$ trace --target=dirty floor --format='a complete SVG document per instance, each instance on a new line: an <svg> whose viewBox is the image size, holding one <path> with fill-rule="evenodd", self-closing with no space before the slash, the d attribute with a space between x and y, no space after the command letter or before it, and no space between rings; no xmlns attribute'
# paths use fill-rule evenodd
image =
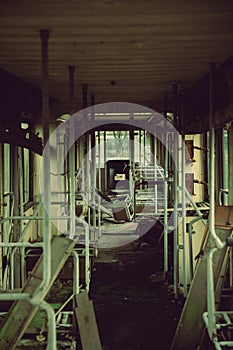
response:
<svg viewBox="0 0 233 350"><path fill-rule="evenodd" d="M172 288L168 284L164 284L163 277L163 243L157 239L151 240L150 235L148 239L139 240L118 249L104 249L100 250L99 255L95 263L92 278L90 295L93 300L94 304L99 331L104 350L164 350L169 349L171 344L182 307L183 299L175 299L172 293Z"/></svg>

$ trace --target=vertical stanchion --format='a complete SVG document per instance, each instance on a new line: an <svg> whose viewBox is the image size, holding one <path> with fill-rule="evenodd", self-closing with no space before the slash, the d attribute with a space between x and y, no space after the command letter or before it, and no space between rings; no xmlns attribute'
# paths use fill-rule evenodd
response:
<svg viewBox="0 0 233 350"><path fill-rule="evenodd" d="M139 164L140 168L139 168L140 170L139 171L140 181L139 179L140 183L140 189L141 191L143 187L142 182L142 175L143 177L142 168L142 132L143 131L139 130Z"/></svg>
<svg viewBox="0 0 233 350"><path fill-rule="evenodd" d="M168 204L168 182L167 184L168 178L168 146L167 119L167 95L165 95L164 100L164 121L165 141L165 150L164 171L164 280L167 281L168 269L168 218L167 214Z"/></svg>
<svg viewBox="0 0 233 350"><path fill-rule="evenodd" d="M70 191L69 195L70 207L70 230L69 235L70 233L70 238L73 239L75 235L75 152L74 131L74 126L71 120L68 125L69 131L68 129L69 141L69 187ZM71 116L74 112L74 77L75 67L71 66L68 67L69 75L69 88L70 110L70 114Z"/></svg>
<svg viewBox="0 0 233 350"><path fill-rule="evenodd" d="M173 276L174 288L174 293L176 298L178 294L178 226L178 207L177 209L178 203L178 168L177 170L178 162L178 138L177 134L174 133L174 141L173 139L174 145L174 201L173 222L174 232L173 247L174 251L173 252L173 265L174 271ZM173 99L173 117L175 129L177 126L177 83L173 81L172 85Z"/></svg>
<svg viewBox="0 0 233 350"><path fill-rule="evenodd" d="M229 178L228 185L229 192L228 199L228 205L233 205L233 180L232 182L233 176L233 161L232 163L233 155L233 146L232 148L233 142L233 124L232 122L228 130L228 180Z"/></svg>
<svg viewBox="0 0 233 350"><path fill-rule="evenodd" d="M130 197L132 202L132 206L135 210L135 195L134 197L135 189L135 184L134 180L135 170L135 153L134 144L135 146L134 137L134 125L133 127L134 120L134 116L132 113L130 116L130 123L129 142L130 159L129 170L129 189ZM135 218L135 211L134 213L134 220Z"/></svg>
<svg viewBox="0 0 233 350"><path fill-rule="evenodd" d="M86 155L87 161L87 180L86 178L87 184L87 192L88 210L88 222L90 228L91 222L91 206L88 204L91 203L92 190L91 188L92 184L91 173L91 135L89 132L87 135L87 157Z"/></svg>
<svg viewBox="0 0 233 350"><path fill-rule="evenodd" d="M83 144L83 152L82 156L83 158L82 160L84 165L83 168L83 177L84 187L85 197L87 194L88 189L87 186L87 181L84 180L86 180L88 175L87 172L87 156L86 158L87 152L87 141L88 137L86 133L85 135L82 136ZM88 85L86 84L82 84L82 99L83 117L83 123L82 127L88 123L87 106L87 99Z"/></svg>
<svg viewBox="0 0 233 350"><path fill-rule="evenodd" d="M152 150L153 158L154 158L153 161L154 174L153 178L154 182L154 214L157 214L158 212L158 199L157 182L157 155L156 157L157 151L157 140L158 139L154 138L153 143L153 152ZM153 132L156 134L156 131Z"/></svg>
<svg viewBox="0 0 233 350"><path fill-rule="evenodd" d="M99 130L98 133L98 188L101 189L101 143L100 136L101 134ZM100 196L98 196L98 238L100 238L101 234L101 218L100 201Z"/></svg>
<svg viewBox="0 0 233 350"><path fill-rule="evenodd" d="M92 182L92 199L93 203L95 203L96 193L96 147L95 130L92 130L91 135L91 156L92 164L91 168ZM93 94L91 94L91 115L92 125L94 125L95 113L94 107L95 103L95 95ZM92 217L92 224L94 232L94 237L96 234L96 209L94 205L93 204Z"/></svg>
<svg viewBox="0 0 233 350"><path fill-rule="evenodd" d="M210 67L209 90L209 120L210 142L210 150L209 173L209 177L210 181L209 185L210 191L209 190L210 206L210 210L209 214L210 220L210 234L214 235L214 230L215 214L214 210L215 204L215 157L215 132L213 120L213 84L214 66L212 63ZM208 331L211 338L214 333L216 334L216 327L215 308L214 287L213 268L212 264L213 264L212 258L214 253L217 249L214 247L209 251L207 259L207 298L208 320Z"/></svg>
<svg viewBox="0 0 233 350"><path fill-rule="evenodd" d="M47 213L44 209L43 228L44 249L43 253L44 255L43 264L43 271L45 275L44 283L46 287L49 283L51 278L51 230L49 217L50 199L50 148L47 146L47 150L43 156L42 160L43 164L43 191L45 208L47 209ZM41 40L42 68L42 116L43 138L44 145L49 142L49 87L48 64L48 48L49 30L41 30L40 33Z"/></svg>
<svg viewBox="0 0 233 350"><path fill-rule="evenodd" d="M227 134L226 135L227 131L225 128L222 128L221 136L222 140L221 151L222 161L223 175L222 173L223 180L222 178L223 184L222 182L223 187L221 188L225 189L223 190L228 189L228 182L229 184L228 177L228 173L227 169L228 163L228 144L227 146L228 141ZM228 205L228 194L223 191L223 205Z"/></svg>
<svg viewBox="0 0 233 350"><path fill-rule="evenodd" d="M69 78L69 93L70 115L72 115L75 111L75 106L74 89L74 81L75 67L73 66L68 66Z"/></svg>
<svg viewBox="0 0 233 350"><path fill-rule="evenodd" d="M16 175L12 179L12 185L14 196L14 203L13 212L14 216L19 216L23 213L20 213L20 187L19 180L21 177L19 172L20 168L19 151L18 147L12 144L11 149L11 156L12 162L11 160L12 173ZM10 274L11 278L11 287L12 289L21 287L21 281L20 274L21 276L20 266L20 262L21 254L20 249L17 249L16 253L14 256L14 272L11 268ZM12 241L16 242L20 239L21 227L21 220L14 220L13 228Z"/></svg>
<svg viewBox="0 0 233 350"><path fill-rule="evenodd" d="M43 156L42 160L43 168L43 190L44 202L46 210L44 208L43 221L43 279L41 287L42 295L49 285L51 278L51 226L49 218L50 212L50 204L51 200L50 187L50 147L47 147L47 151ZM40 30L41 46L41 58L42 80L42 118L43 136L44 146L49 143L49 80L48 57L48 48L49 30ZM52 350L56 350L56 336L55 315L52 311L48 320L48 325L50 329L50 332L48 332L48 343L47 348Z"/></svg>
<svg viewBox="0 0 233 350"><path fill-rule="evenodd" d="M209 165L210 183L210 210L209 214L210 218L209 223L209 227L210 235L213 241L215 246L208 252L207 261L207 298L208 320L208 329L209 335L212 341L216 340L216 326L215 303L214 287L213 264L213 255L218 249L222 249L225 245L218 236L215 230L215 132L214 121L213 98L213 90L214 86L213 82L214 76L214 64L210 64L210 69L209 95L209 118L210 140L210 161Z"/></svg>
<svg viewBox="0 0 233 350"><path fill-rule="evenodd" d="M84 159L84 174L83 181L85 181L85 187L84 185L86 198L89 200L90 189L88 188L90 173L88 149L89 147L89 134L87 134L83 136L84 142L84 147L85 147L83 155ZM90 247L89 249L90 241L90 232L89 227L87 223L83 222L85 230L85 273L86 289L89 290L90 274ZM88 123L87 106L87 97L88 85L86 84L82 84L83 110L84 108L84 123ZM90 214L89 208L88 210L88 214Z"/></svg>
<svg viewBox="0 0 233 350"><path fill-rule="evenodd" d="M147 131L143 130L143 151L144 159L143 157L144 164L143 164L145 168L146 164L146 132Z"/></svg>
<svg viewBox="0 0 233 350"><path fill-rule="evenodd" d="M107 189L107 163L106 165L107 159L107 138L106 131L104 131L104 136L103 134L104 138L104 189L101 190L105 192Z"/></svg>
<svg viewBox="0 0 233 350"><path fill-rule="evenodd" d="M233 179L233 161L232 163L233 155L233 146L232 148L233 142L233 123L231 123L229 128L228 129L228 174L228 195L227 204L229 205L233 205L233 184L231 180L229 179ZM232 264L233 260L233 247L230 247L230 287L232 287L233 285L233 268Z"/></svg>
<svg viewBox="0 0 233 350"><path fill-rule="evenodd" d="M181 112L182 134L182 142L181 146L182 154L182 182L181 190L182 212L182 230L183 252L183 296L186 297L187 295L187 269L186 248L186 238L187 234L186 229L186 198L185 189L186 185L185 172L186 159L185 152L185 144L184 123L184 92L182 92L181 97Z"/></svg>

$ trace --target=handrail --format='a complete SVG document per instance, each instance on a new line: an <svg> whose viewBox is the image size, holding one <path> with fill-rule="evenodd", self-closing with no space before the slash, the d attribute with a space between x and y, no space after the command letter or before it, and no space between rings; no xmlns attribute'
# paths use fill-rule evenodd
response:
<svg viewBox="0 0 233 350"><path fill-rule="evenodd" d="M17 248L22 247L33 246L29 244L31 243L27 243L27 245L23 244L22 243L25 236L32 223L33 220L37 219L36 217L42 205L42 201L40 201L37 207L34 212L30 217L30 219L28 219L28 222L23 230L19 240L18 242L9 242L3 243L5 242L0 243L0 246L4 248L4 247L9 248L14 248L11 253L11 258L10 256L11 263L10 263L12 271L13 271L14 265L14 257L17 250ZM28 218L27 216L19 216L18 215L17 220L24 220ZM8 218L4 218L5 222L9 220L13 221L15 217L6 217ZM11 276L11 286L13 289L13 273ZM40 244L36 246L42 246L42 243L38 243ZM4 277L4 285L6 285L6 282ZM35 247L36 245L37 244L32 245ZM6 270L7 272L7 266L6 268L5 272Z"/></svg>
<svg viewBox="0 0 233 350"><path fill-rule="evenodd" d="M76 252L74 248L72 253L74 262L73 279L73 295L79 294L80 290L79 281L79 256L77 252Z"/></svg>
<svg viewBox="0 0 233 350"><path fill-rule="evenodd" d="M213 264L213 254L219 250L216 246L209 251L207 258L207 301L208 321L208 333L211 340L214 341L217 335L216 328L215 304L214 285Z"/></svg>
<svg viewBox="0 0 233 350"><path fill-rule="evenodd" d="M219 205L222 206L223 205L222 202L222 196L223 194L227 194L228 196L229 190L227 189L220 189L219 191L219 195L218 199L219 201Z"/></svg>
<svg viewBox="0 0 233 350"><path fill-rule="evenodd" d="M47 315L48 325L48 329L47 350L57 349L56 332L56 321L55 312L53 308L50 304L43 300L31 299L27 300L33 305L38 306L42 309L46 311Z"/></svg>
<svg viewBox="0 0 233 350"><path fill-rule="evenodd" d="M222 242L220 238L217 235L215 229L215 131L213 117L213 88L214 68L214 64L211 64L210 69L209 92L209 119L210 141L210 151L209 170L209 174L211 174L209 184L209 198L210 202L209 223L209 233L212 238L213 242L215 246L209 251L207 258L207 302L208 324L207 328L211 340L215 342L216 336L216 327L215 304L214 286L213 265L213 255L217 250L221 250L226 246L226 242Z"/></svg>
<svg viewBox="0 0 233 350"><path fill-rule="evenodd" d="M196 204L193 200L190 194L187 189L186 187L185 189L185 193L187 197L191 203L196 212L199 217L202 217L201 219L204 225L206 225L206 221L203 218L201 211L199 209Z"/></svg>
<svg viewBox="0 0 233 350"><path fill-rule="evenodd" d="M210 68L210 72L209 95L209 119L210 141L210 153L209 170L209 174L211 174L210 179L210 192L209 196L210 206L210 211L209 230L215 244L215 245L218 249L222 249L225 245L219 238L216 233L215 230L215 131L213 119L213 84L214 68L214 64L211 64Z"/></svg>
<svg viewBox="0 0 233 350"><path fill-rule="evenodd" d="M190 221L188 225L189 241L189 250L190 266L190 271L191 281L193 277L193 259L192 242L192 228L194 223L199 221L203 219L202 216L198 216L196 217L192 220Z"/></svg>

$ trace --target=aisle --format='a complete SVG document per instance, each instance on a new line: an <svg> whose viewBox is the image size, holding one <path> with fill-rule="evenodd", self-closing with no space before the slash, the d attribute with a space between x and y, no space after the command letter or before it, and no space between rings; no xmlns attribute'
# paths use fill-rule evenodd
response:
<svg viewBox="0 0 233 350"><path fill-rule="evenodd" d="M95 311L104 350L164 350L169 349L176 327L182 307L182 300L175 301L168 286L163 284L162 263L162 247L157 243L145 239L139 243L135 242L119 250L101 250L94 268L93 277L91 287L91 297L94 302Z"/></svg>

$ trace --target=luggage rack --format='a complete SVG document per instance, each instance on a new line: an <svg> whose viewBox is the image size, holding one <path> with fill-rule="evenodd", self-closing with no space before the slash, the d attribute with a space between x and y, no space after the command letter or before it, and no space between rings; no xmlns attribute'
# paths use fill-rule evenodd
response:
<svg viewBox="0 0 233 350"><path fill-rule="evenodd" d="M148 216L155 215L161 212L163 206L164 198L164 170L160 165L156 164L151 166L143 166L135 170L136 173L135 176L136 181L139 181L139 187L135 191L136 216Z"/></svg>

